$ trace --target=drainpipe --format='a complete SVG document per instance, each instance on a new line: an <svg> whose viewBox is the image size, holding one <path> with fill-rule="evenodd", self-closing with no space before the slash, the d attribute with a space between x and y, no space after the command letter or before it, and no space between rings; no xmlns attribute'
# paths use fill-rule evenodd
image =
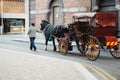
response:
<svg viewBox="0 0 120 80"><path fill-rule="evenodd" d="M25 34L26 36L29 28L29 0L24 0L25 2L25 16L26 14L25 19Z"/></svg>
<svg viewBox="0 0 120 80"><path fill-rule="evenodd" d="M117 37L120 38L120 1L118 0L116 0L116 3L115 7L117 8L118 12L118 20L117 18L118 22L117 21L118 24L117 33Z"/></svg>
<svg viewBox="0 0 120 80"><path fill-rule="evenodd" d="M1 23L0 30L0 34L3 34L3 0L1 0Z"/></svg>

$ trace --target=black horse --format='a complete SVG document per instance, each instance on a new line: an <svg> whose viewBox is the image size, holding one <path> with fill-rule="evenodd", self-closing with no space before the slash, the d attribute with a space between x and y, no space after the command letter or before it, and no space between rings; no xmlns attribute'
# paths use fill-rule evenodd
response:
<svg viewBox="0 0 120 80"><path fill-rule="evenodd" d="M45 37L45 48L43 49L47 50L47 46L50 36L52 38L54 49L52 50L56 51L55 38L56 36L56 38L59 42L59 38L64 37L64 32L68 31L67 30L67 28L63 25L53 25L46 21L47 20L42 20L40 25L41 25L40 31L41 30L43 30Z"/></svg>

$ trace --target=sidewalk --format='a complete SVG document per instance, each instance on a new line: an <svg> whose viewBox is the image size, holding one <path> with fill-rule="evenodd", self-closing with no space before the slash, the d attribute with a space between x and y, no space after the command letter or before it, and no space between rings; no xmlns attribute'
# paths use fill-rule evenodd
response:
<svg viewBox="0 0 120 80"><path fill-rule="evenodd" d="M97 80L92 74L79 63L69 61L60 59L53 58L41 56L27 53L19 52L14 51L5 49L0 49L0 80Z"/></svg>
<svg viewBox="0 0 120 80"><path fill-rule="evenodd" d="M16 41L25 42L29 42L29 36L27 35L10 35L15 37L14 38L13 40ZM43 33L38 33L35 40L36 43L45 43L45 39Z"/></svg>
<svg viewBox="0 0 120 80"><path fill-rule="evenodd" d="M39 55L30 54L28 53L18 52L10 50L4 49L0 49L0 80L99 80L84 67L79 63L74 62L60 59L52 58ZM30 42L29 41L29 37L27 35L23 35L19 34L21 35L0 35L6 39L16 41ZM44 43L44 38L43 34L38 34L36 38L36 43Z"/></svg>

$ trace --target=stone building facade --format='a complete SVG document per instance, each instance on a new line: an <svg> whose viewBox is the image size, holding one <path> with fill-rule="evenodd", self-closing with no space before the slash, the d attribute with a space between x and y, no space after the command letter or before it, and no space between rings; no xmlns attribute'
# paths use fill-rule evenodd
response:
<svg viewBox="0 0 120 80"><path fill-rule="evenodd" d="M28 29L29 23L29 0L0 0L0 33L15 32L19 33L23 32Z"/></svg>
<svg viewBox="0 0 120 80"><path fill-rule="evenodd" d="M43 1L39 0L31 0L34 5L34 10L33 8L30 12L30 18L31 22L35 22L36 26L39 27L40 27L41 20L45 19L46 20L50 22L52 24L56 24L60 25L58 24L66 25L71 22L72 22L72 17L73 13L80 12L114 12L118 13L117 30L117 36L120 37L120 0L41 0Z"/></svg>
<svg viewBox="0 0 120 80"><path fill-rule="evenodd" d="M90 0L29 0L31 1L30 4L31 2L30 8L31 6L30 10L31 8L30 13L30 19L31 21L29 22L35 22L35 23L37 27L40 27L41 20L45 19L46 20L50 22L52 24L62 25L66 25L71 22L72 22L72 19L73 13L80 12L88 12L90 11L90 7L91 3Z"/></svg>

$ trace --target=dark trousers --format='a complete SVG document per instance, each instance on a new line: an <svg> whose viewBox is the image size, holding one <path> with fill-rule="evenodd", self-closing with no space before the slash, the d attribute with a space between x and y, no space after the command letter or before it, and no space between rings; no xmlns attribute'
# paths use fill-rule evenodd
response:
<svg viewBox="0 0 120 80"><path fill-rule="evenodd" d="M34 41L35 41L35 37L30 37L30 49L31 51L34 47L34 50L36 50L36 47Z"/></svg>

